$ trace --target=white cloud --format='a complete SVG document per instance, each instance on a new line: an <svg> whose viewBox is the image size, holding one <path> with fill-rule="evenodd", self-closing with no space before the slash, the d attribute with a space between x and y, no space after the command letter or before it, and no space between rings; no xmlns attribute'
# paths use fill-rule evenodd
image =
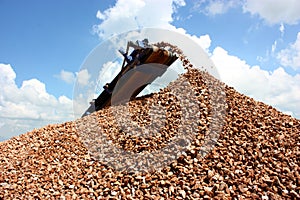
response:
<svg viewBox="0 0 300 200"><path fill-rule="evenodd" d="M177 28L170 23L173 21L172 15L176 12L177 8L181 6L185 6L185 2L182 0L166 0L162 1L156 0L118 0L114 6L102 12L100 11L97 12L97 18L101 20L101 23L97 25L94 25L94 32L98 34L100 38L104 39L112 35L121 33L137 29L141 25L145 28L161 28L179 32L189 37L198 43L202 48L208 52L209 47L211 42L209 35L200 36L192 35L188 34L185 30L181 28Z"/></svg>
<svg viewBox="0 0 300 200"><path fill-rule="evenodd" d="M106 19L106 15L102 13L102 12L98 10L96 16L97 18L101 20L105 20Z"/></svg>
<svg viewBox="0 0 300 200"><path fill-rule="evenodd" d="M285 29L285 27L283 23L281 23L279 28L280 34L281 32L281 37L283 37Z"/></svg>
<svg viewBox="0 0 300 200"><path fill-rule="evenodd" d="M75 80L75 78L76 78L74 73L72 72L67 71L63 70L61 70L59 75L56 75L54 76L60 79L69 84L73 84Z"/></svg>
<svg viewBox="0 0 300 200"><path fill-rule="evenodd" d="M9 64L0 64L0 119L3 124L0 128L0 136L8 138L45 125L53 123L56 123L73 119L72 100L71 100L64 96L60 96L58 99L47 92L45 84L36 79L25 80L19 88L15 82L16 74L13 69Z"/></svg>
<svg viewBox="0 0 300 200"><path fill-rule="evenodd" d="M101 38L106 38L112 35L136 29L138 29L140 24L141 26L146 28L150 27L171 28L170 22L173 21L172 17L172 13L179 7L185 5L184 1L180 0L163 0L165 1L157 0L118 0L114 6L102 12L100 11L97 12L97 16L102 22L98 25L94 25L94 30Z"/></svg>
<svg viewBox="0 0 300 200"><path fill-rule="evenodd" d="M173 6L178 7L185 6L186 4L184 0L173 0L174 3Z"/></svg>
<svg viewBox="0 0 300 200"><path fill-rule="evenodd" d="M91 76L88 71L87 69L83 69L76 73L77 77L77 81L79 85L85 86L89 84L89 81Z"/></svg>
<svg viewBox="0 0 300 200"><path fill-rule="evenodd" d="M279 30L281 34L281 36L276 39L271 46L271 48L266 50L265 56L257 56L257 61L259 61L262 65L262 63L266 64L271 59L276 59L276 55L278 51L278 46L282 45L283 39L285 28L283 23L281 23L279 27Z"/></svg>
<svg viewBox="0 0 300 200"><path fill-rule="evenodd" d="M199 1L195 1L194 4L193 9L210 16L212 16L226 13L229 9L239 6L241 3L241 2L234 0L230 0L226 1L222 0L197 0Z"/></svg>
<svg viewBox="0 0 300 200"><path fill-rule="evenodd" d="M271 24L285 23L288 24L296 24L299 22L300 18L300 1L298 0L263 0L265 1L257 0L246 0L244 6L243 4L243 8L244 12L249 12L253 15L258 15L267 22Z"/></svg>
<svg viewBox="0 0 300 200"><path fill-rule="evenodd" d="M272 54L276 51L277 45L277 40L275 40L271 47L271 50Z"/></svg>
<svg viewBox="0 0 300 200"><path fill-rule="evenodd" d="M210 1L208 6L205 9L206 12L211 15L223 14L225 13L231 8L235 6L236 6L236 1L226 1L220 0L218 1Z"/></svg>
<svg viewBox="0 0 300 200"><path fill-rule="evenodd" d="M233 55L229 55L227 51L220 47L216 47L211 58L212 58L220 74L222 81L238 90L238 91L256 99L257 100L261 101L273 106L286 113L293 113L294 117L300 118L300 75L291 76L285 72L283 68L278 68L272 72L270 72L263 70L258 66L250 66L243 60Z"/></svg>
<svg viewBox="0 0 300 200"><path fill-rule="evenodd" d="M287 48L282 50L278 53L277 57L280 61L281 64L285 67L290 67L297 71L298 70L299 72L300 68L300 32L298 32L296 41Z"/></svg>
<svg viewBox="0 0 300 200"><path fill-rule="evenodd" d="M218 15L226 13L230 9L242 6L243 10L246 14L248 12L252 15L257 15L268 23L271 24L281 24L280 30L283 35L284 29L283 23L290 24L297 24L300 19L300 1L296 0L263 0L265 1L257 0L246 0L242 1L236 0L226 0L228 1L220 0L199 0L194 2L193 10L195 10L205 14L205 15L212 16Z"/></svg>
<svg viewBox="0 0 300 200"><path fill-rule="evenodd" d="M211 44L211 40L209 35L207 34L205 35L203 35L199 37L195 36L196 35L191 36L193 40L199 44L208 54L209 52L209 48Z"/></svg>

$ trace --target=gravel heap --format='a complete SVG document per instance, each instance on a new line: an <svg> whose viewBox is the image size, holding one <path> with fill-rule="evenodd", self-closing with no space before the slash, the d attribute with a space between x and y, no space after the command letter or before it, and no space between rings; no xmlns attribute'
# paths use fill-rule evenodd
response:
<svg viewBox="0 0 300 200"><path fill-rule="evenodd" d="M219 199L257 198L262 199L300 199L300 167L299 163L300 155L300 121L282 113L271 107L246 96L223 84L227 102L223 128L214 147L204 158L200 152L204 139L209 129L211 109L207 87L202 78L210 76L203 72L190 69L183 76L192 82L199 106L198 129L188 149L178 157L158 171L153 171L138 173L132 173L125 171L119 171L108 165L99 161L89 152L83 142L85 136L82 128L96 119L103 132L115 145L132 152L154 151L163 147L178 133L179 119L183 112L182 108L176 104L176 98L171 95L167 88L157 93L140 98L129 103L132 119L141 125L149 124L150 115L148 111L150 106L158 102L167 109L166 123L158 134L153 134L149 137L138 137L134 134L129 135L119 130L113 118L113 108L106 108L76 121L46 126L13 138L0 144L0 199L27 199L31 198L40 199L100 199L104 198L117 199L196 199L201 198L208 199L212 197ZM212 77L209 78L222 85ZM92 141L84 141L85 144Z"/></svg>

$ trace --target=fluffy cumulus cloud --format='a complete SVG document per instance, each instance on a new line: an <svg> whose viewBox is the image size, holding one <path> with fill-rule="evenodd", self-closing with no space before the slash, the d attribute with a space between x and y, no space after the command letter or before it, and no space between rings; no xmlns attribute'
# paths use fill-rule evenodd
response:
<svg viewBox="0 0 300 200"><path fill-rule="evenodd" d="M45 125L73 119L72 101L68 98L64 96L57 98L47 92L46 89L45 84L36 79L24 80L20 88L15 84L16 74L13 69L9 64L0 64L0 117L1 121L0 132L0 137L8 138Z"/></svg>
<svg viewBox="0 0 300 200"><path fill-rule="evenodd" d="M233 55L229 55L227 51L220 47L217 47L213 52L211 58L214 62L220 74L222 81L231 86L232 86L240 92L245 94L255 99L266 103L273 106L282 111L288 114L292 114L294 117L300 118L300 74L293 76L288 74L284 69L280 67L272 72L270 72L263 70L258 66L252 66L248 65L245 61Z"/></svg>
<svg viewBox="0 0 300 200"><path fill-rule="evenodd" d="M85 86L90 83L89 82L91 76L88 71L87 69L84 69L80 70L80 71L76 73L77 77L77 81L79 85Z"/></svg>
<svg viewBox="0 0 300 200"><path fill-rule="evenodd" d="M211 42L209 35L201 36L191 35L181 28L178 28L172 25L173 17L172 17L179 7L186 6L185 1L181 0L166 0L162 1L156 0L118 0L114 6L106 10L102 11L98 11L96 15L101 22L94 26L94 32L102 39L109 37L113 35L122 33L128 31L135 30L141 28L161 28L170 30L178 32L187 36L199 44L202 48L208 52L208 48Z"/></svg>
<svg viewBox="0 0 300 200"><path fill-rule="evenodd" d="M69 84L73 84L76 78L74 73L72 72L67 71L65 70L61 70L60 74L56 75L55 77L59 78L60 79Z"/></svg>
<svg viewBox="0 0 300 200"><path fill-rule="evenodd" d="M184 6L186 3L182 0L163 0L165 1L157 0L118 0L114 6L104 11L97 11L97 18L103 21L98 25L94 25L94 31L100 35L98 36L105 38L115 34L144 27L154 27L173 28L173 26L169 23L173 21L172 14L177 8L177 7Z"/></svg>
<svg viewBox="0 0 300 200"><path fill-rule="evenodd" d="M300 18L300 1L298 0L263 0L265 1L257 0L246 0L244 6L243 4L243 8L244 12L248 12L252 14L253 15L257 15L263 19L268 23L273 24L282 23L291 24L295 24L299 22Z"/></svg>
<svg viewBox="0 0 300 200"><path fill-rule="evenodd" d="M285 67L290 67L299 72L300 70L300 32L298 32L297 36L296 41L287 48L282 50L278 53L277 57L280 61L281 64Z"/></svg>
<svg viewBox="0 0 300 200"><path fill-rule="evenodd" d="M73 73L73 72L68 71L64 70L61 70L60 74L56 75L55 76L55 77L60 79L66 83L69 84L74 84L74 83L76 80L78 84L82 86L89 84L91 76L88 71L87 69L83 69L78 72Z"/></svg>

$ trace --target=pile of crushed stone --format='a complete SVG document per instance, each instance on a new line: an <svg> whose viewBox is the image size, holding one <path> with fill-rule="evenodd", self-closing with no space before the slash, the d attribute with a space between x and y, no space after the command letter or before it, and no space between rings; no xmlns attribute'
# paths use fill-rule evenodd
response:
<svg viewBox="0 0 300 200"><path fill-rule="evenodd" d="M270 106L257 101L242 94L204 73L196 70L189 69L183 76L188 79L193 87L200 114L197 118L190 118L197 121L197 128L194 132L191 143L183 153L159 170L146 171L133 173L127 170L117 170L114 166L97 159L97 155L89 145L96 141L100 134L110 140L110 144L134 153L149 152L155 151L166 146L171 139L177 135L183 110L178 104L168 89L137 99L129 103L129 108L132 120L142 126L149 124L151 118L149 111L151 105L158 103L167 110L165 114L166 123L158 125L163 127L159 133L153 133L150 137L136 135L140 130L120 130L120 122L116 122L114 112L124 105L107 108L75 121L43 127L13 138L0 144L0 198L7 199L142 199L241 199L245 198L266 199L300 199L300 168L299 164L300 152L300 120L284 114ZM203 142L210 129L212 108L210 104L210 95L204 77L224 87L224 92L226 104L221 132L216 139L214 147L203 154ZM91 132L88 125L92 123L100 128L101 132ZM196 110L187 110L192 115Z"/></svg>

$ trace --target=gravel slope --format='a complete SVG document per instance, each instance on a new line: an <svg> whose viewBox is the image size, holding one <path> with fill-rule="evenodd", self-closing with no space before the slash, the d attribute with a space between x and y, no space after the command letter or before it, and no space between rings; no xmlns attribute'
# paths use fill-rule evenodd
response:
<svg viewBox="0 0 300 200"><path fill-rule="evenodd" d="M84 145L76 128L81 124L87 124L91 120L96 118L108 137L118 146L134 152L151 151L161 148L176 134L177 117L182 114L179 107L172 103L164 103L164 99L169 98L169 94L167 90L138 99L130 103L130 107L134 120L141 124L149 124L149 116L147 112L150 104L160 101L162 106L166 106L169 110L168 123L158 136L146 139L130 136L118 131L118 127L113 121L111 108L105 109L79 120L60 124L49 125L0 143L0 198L7 199L100 199L104 198L119 199L209 199L213 197L217 199L241 199L245 198L264 199L300 199L300 168L299 164L300 156L300 121L282 113L271 107L239 93L230 87L225 86L226 101L227 105L223 129L213 150L203 158L199 152L205 136L209 128L209 96L202 81L204 74L190 69L184 76L190 80L195 87L195 92L202 92L198 99L200 115L197 131L190 147L185 153L159 171L139 173L129 173L117 171L93 158Z"/></svg>

